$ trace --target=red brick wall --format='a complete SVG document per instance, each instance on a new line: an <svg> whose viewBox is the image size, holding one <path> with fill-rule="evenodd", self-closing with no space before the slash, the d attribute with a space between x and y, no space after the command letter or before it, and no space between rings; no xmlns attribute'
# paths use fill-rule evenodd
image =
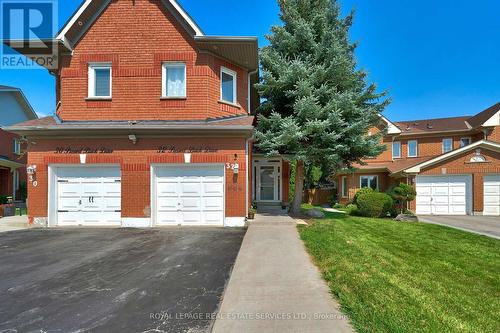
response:
<svg viewBox="0 0 500 333"><path fill-rule="evenodd" d="M57 93L60 98L61 103L57 114L64 120L159 120L202 119L247 113L248 99L247 72L208 53L199 52L192 38L159 0L115 1L108 6L75 47L73 57L67 56L61 60L60 89ZM186 63L187 79L187 99L161 100L161 65L162 61L180 61ZM87 101L88 87L88 62L112 62L112 101ZM237 98L239 107L219 103L220 95L220 66L224 66L237 72Z"/></svg>
<svg viewBox="0 0 500 333"><path fill-rule="evenodd" d="M0 155L8 158L9 160L26 165L26 155L18 155L14 153L13 148L13 144L14 138L18 138L20 137L12 133L7 132L0 129ZM9 169L5 169L0 178L0 195L7 195L11 196L13 192L13 181L12 174ZM19 173L19 182L21 183L26 181L26 167L21 168L17 169ZM21 149L24 150L27 146L23 143L21 143ZM15 195L19 198L19 192Z"/></svg>
<svg viewBox="0 0 500 333"><path fill-rule="evenodd" d="M481 149L481 154L486 157L487 163L470 163L471 156L474 156L475 152L468 152L450 160L442 162L422 171L420 175L462 174L473 174L473 212L482 212L483 208L483 179L484 175L491 174L500 173L500 153L490 151L485 149ZM415 209L414 203L411 208Z"/></svg>
<svg viewBox="0 0 500 333"><path fill-rule="evenodd" d="M49 140L37 140L37 144L29 146L28 163L37 165L37 187L28 186L29 198L29 214L33 217L46 217L48 206L47 198L48 186L48 164L80 164L79 154L59 154L55 152L56 148L70 146L74 148L83 147L96 148L105 147L114 151L110 154L87 154L87 164L117 164L121 165L122 181L122 217L150 217L150 163L184 163L184 153L157 153L158 147L164 145L175 145L176 149L184 150L193 147L210 147L219 151L210 153L192 153L191 163L239 163L239 174L235 175L230 171L226 171L226 217L239 217L246 216L245 192L246 188L245 174L246 170L245 155L245 138L234 137L232 138L162 138L140 139L135 146L127 139L87 139L82 147L81 139Z"/></svg>
<svg viewBox="0 0 500 333"><path fill-rule="evenodd" d="M342 197L342 176L337 176L338 199L340 203L345 204L351 203L356 193L360 188L360 177L364 175L374 175L378 176L378 183L379 189L382 193L386 191L392 186L398 184L400 180L388 176L387 172L375 172L371 173L358 173L343 175L347 176L348 192L348 197L346 198Z"/></svg>
<svg viewBox="0 0 500 333"><path fill-rule="evenodd" d="M487 138L489 141L500 142L500 126L494 126L491 131L488 135Z"/></svg>

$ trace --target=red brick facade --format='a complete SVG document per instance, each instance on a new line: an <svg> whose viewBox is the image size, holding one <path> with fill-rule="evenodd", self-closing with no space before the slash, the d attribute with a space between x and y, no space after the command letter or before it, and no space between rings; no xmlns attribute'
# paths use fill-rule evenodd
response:
<svg viewBox="0 0 500 333"><path fill-rule="evenodd" d="M8 132L4 131L0 129L0 156L5 157L10 160L21 164L26 165L26 155L18 155L14 153L13 144L15 138L20 139L18 135ZM13 174L9 168L4 168L0 167L0 195L12 196L14 191L13 190ZM19 176L19 184L26 182L26 167L22 167L17 169ZM20 194L18 190L16 193L16 198L19 198ZM24 149L25 144L21 143L21 148Z"/></svg>

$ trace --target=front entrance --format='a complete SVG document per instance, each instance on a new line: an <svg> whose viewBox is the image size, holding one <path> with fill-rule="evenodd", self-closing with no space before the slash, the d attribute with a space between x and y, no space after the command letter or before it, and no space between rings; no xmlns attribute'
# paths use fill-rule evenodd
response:
<svg viewBox="0 0 500 333"><path fill-rule="evenodd" d="M275 161L271 160L266 160L264 161L256 161L254 169L255 176L254 181L254 200L261 202L281 202L281 170L282 166L280 160Z"/></svg>

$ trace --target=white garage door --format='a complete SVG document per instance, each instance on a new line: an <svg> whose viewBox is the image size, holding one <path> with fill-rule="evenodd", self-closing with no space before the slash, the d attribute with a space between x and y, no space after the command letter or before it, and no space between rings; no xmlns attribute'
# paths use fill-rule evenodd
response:
<svg viewBox="0 0 500 333"><path fill-rule="evenodd" d="M155 167L156 209L156 218L155 220L157 225L224 225L224 169L222 165L174 165L172 166L161 166Z"/></svg>
<svg viewBox="0 0 500 333"><path fill-rule="evenodd" d="M416 176L416 189L417 193L416 202L416 213L426 215L465 215L470 213L469 191L471 190L471 176Z"/></svg>
<svg viewBox="0 0 500 333"><path fill-rule="evenodd" d="M58 167L56 171L57 191L57 219L58 225L68 225L103 226L121 225L121 179L119 167Z"/></svg>
<svg viewBox="0 0 500 333"><path fill-rule="evenodd" d="M484 204L483 215L489 215L500 216L500 174L495 175L489 175L484 177Z"/></svg>

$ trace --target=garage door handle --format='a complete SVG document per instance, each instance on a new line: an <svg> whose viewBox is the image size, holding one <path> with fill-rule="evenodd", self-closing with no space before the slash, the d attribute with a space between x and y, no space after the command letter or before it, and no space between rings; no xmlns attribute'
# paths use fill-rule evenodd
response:
<svg viewBox="0 0 500 333"><path fill-rule="evenodd" d="M58 210L58 212L62 213L63 212L70 212L67 210Z"/></svg>

